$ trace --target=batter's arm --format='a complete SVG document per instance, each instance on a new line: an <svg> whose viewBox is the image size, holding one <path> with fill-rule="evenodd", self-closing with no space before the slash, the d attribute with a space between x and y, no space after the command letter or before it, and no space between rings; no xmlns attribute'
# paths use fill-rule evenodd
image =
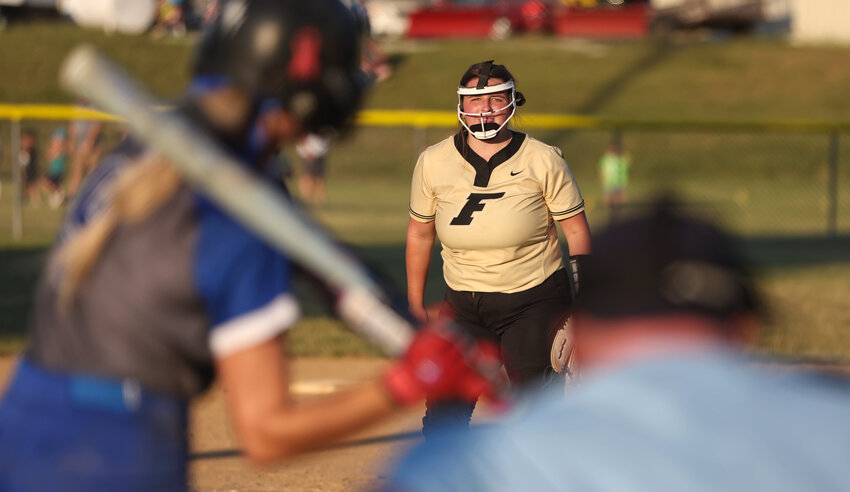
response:
<svg viewBox="0 0 850 492"><path fill-rule="evenodd" d="M475 401L478 397L493 398L506 396L498 348L486 341L476 341L460 333L448 318L439 318L419 330L403 355L390 362L380 377L331 394L300 402L293 402L289 389L288 359L282 337L277 337L241 350L216 357L216 369L224 390L225 400L245 455L252 463L263 464L326 446L388 416L400 407L414 405L425 399Z"/></svg>
<svg viewBox="0 0 850 492"><path fill-rule="evenodd" d="M262 464L323 447L389 415L398 408L378 379L372 380L343 391L297 404L293 402L288 388L290 379L284 345L279 337L249 348L217 359L216 367L224 392L226 403L246 458L256 464Z"/></svg>
<svg viewBox="0 0 850 492"><path fill-rule="evenodd" d="M436 238L436 229L434 221L421 222L411 218L407 227L405 256L407 279L407 287L409 308L413 316L420 321L427 321L428 317L424 305L424 292L433 248Z"/></svg>

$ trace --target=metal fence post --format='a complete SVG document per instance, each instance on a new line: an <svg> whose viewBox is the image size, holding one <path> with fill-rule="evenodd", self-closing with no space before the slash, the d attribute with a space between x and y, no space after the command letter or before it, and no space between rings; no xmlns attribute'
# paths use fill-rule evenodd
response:
<svg viewBox="0 0 850 492"><path fill-rule="evenodd" d="M830 133L829 152L828 208L828 233L830 237L836 237L838 232L838 170L839 148L839 136L837 132Z"/></svg>
<svg viewBox="0 0 850 492"><path fill-rule="evenodd" d="M414 155L413 162L415 162L419 155L424 149L427 144L427 126L414 126L413 133Z"/></svg>
<svg viewBox="0 0 850 492"><path fill-rule="evenodd" d="M618 127L612 130L611 137L611 144L617 146L618 148L622 148L622 129Z"/></svg>
<svg viewBox="0 0 850 492"><path fill-rule="evenodd" d="M22 203L20 163L18 157L18 153L20 149L20 138L21 134L20 125L20 117L16 117L11 119L11 138L10 147L12 182L12 235L14 240L20 240L22 236Z"/></svg>

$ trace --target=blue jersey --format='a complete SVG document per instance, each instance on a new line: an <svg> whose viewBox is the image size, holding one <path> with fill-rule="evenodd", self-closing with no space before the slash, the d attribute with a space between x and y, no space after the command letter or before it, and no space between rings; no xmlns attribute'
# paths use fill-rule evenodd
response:
<svg viewBox="0 0 850 492"><path fill-rule="evenodd" d="M27 351L0 406L0 490L184 490L186 480L188 400L208 387L214 376L214 360L273 339L291 327L298 317L298 307L291 291L291 270L289 260L271 248L199 193L184 185L145 220L117 225L101 250L94 265L81 282L67 311L60 310L56 300L65 273L57 253L75 234L98 219L110 205L112 185L130 165L144 158L144 150L129 140L104 159L87 180L62 227L38 286Z"/></svg>
<svg viewBox="0 0 850 492"><path fill-rule="evenodd" d="M184 186L162 208L140 223L119 225L100 253L97 262L80 285L68 314L57 309L57 292L63 277L60 265L51 257L37 293L27 358L53 370L96 374L137 380L145 387L175 396L190 397L205 389L212 379L212 359L272 338L292 326L297 316L297 305L290 291L290 262L200 194ZM78 229L97 217L110 201L110 185L126 166L139 158L140 150L128 143L104 161L90 179L69 215L56 250Z"/></svg>
<svg viewBox="0 0 850 492"><path fill-rule="evenodd" d="M850 401L848 382L821 375L771 372L734 356L714 354L706 356L685 356L636 364L587 380L564 396L563 391L550 391L524 401L500 423L481 427L468 432L429 440L402 459L387 489L412 492L489 491L759 491L786 492L807 490L836 491L850 490L850 472L845 461L850 454L850 425L847 418Z"/></svg>

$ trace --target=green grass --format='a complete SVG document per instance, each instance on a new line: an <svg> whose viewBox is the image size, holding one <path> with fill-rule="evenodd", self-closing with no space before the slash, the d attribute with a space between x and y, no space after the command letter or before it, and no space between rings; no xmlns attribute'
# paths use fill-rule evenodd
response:
<svg viewBox="0 0 850 492"><path fill-rule="evenodd" d="M454 87L461 74L471 63L491 58L510 67L529 101L525 111L547 113L580 113L629 118L758 119L813 119L846 120L850 104L845 96L850 80L850 50L842 47L792 46L777 38L737 39L726 42L692 39L667 45L644 42L599 42L568 40L544 36L530 36L501 41L466 40L409 42L400 40L383 44L397 66L394 75L371 93L367 106L375 108L414 109L451 109L455 103ZM59 87L56 78L60 61L77 43L88 42L98 46L164 98L177 95L188 79L187 67L195 37L155 40L147 36L132 37L79 29L64 23L14 24L0 33L0 46L20 48L1 50L0 102L63 103L73 99Z"/></svg>
<svg viewBox="0 0 850 492"><path fill-rule="evenodd" d="M720 42L695 39L666 46L645 42L590 42L531 36L501 42L476 40L384 43L396 66L394 75L372 91L365 106L380 109L452 109L457 100L453 89L461 73L470 63L491 58L510 66L529 102L521 111L539 113L577 113L627 119L681 119L742 121L769 119L846 120L850 103L845 93L850 81L850 49L835 47L792 47L777 39L742 39ZM722 222L736 233L756 266L772 313L761 343L766 350L799 356L850 357L850 320L845 301L850 295L850 165L842 161L838 181L838 236L828 237L829 146L826 134L800 134L649 131L626 128L624 146L635 156L630 193L635 202L645 200L660 189L674 189L698 210ZM338 238L349 245L395 289L403 292L403 237L408 218L406 209L410 176L420 147L445 137L448 129L362 128L336 146L329 157L328 204L308 210ZM0 103L66 103L72 100L55 82L59 61L77 42L92 42L114 57L162 97L175 97L188 78L186 68L194 39L155 41L147 37L110 36L57 23L13 26L0 33L0 46L21 46L27 49L0 49ZM9 122L0 121L2 193L0 197L0 352L19 351L41 261L63 211L26 207L23 212L23 240L11 239L12 215L9 175ZM375 355L377 350L346 331L304 282L297 287L304 300L305 316L293 332L291 349L295 355ZM603 131L530 130L531 135L562 148L583 190L593 231L601 229L608 220L596 178L596 161L611 135ZM426 298L439 300L443 287L436 253ZM59 122L24 122L45 135ZM846 155L850 137L842 135L840 156Z"/></svg>
<svg viewBox="0 0 850 492"><path fill-rule="evenodd" d="M172 39L157 41L145 36L108 35L98 31L84 30L63 22L42 22L29 24L13 24L0 33L0 65L3 75L0 85L0 103L72 103L74 98L58 85L58 71L62 60L79 43L90 43L123 65L131 75L142 78L155 93L163 97L169 97L177 95L188 79L187 63L190 59L193 38Z"/></svg>
<svg viewBox="0 0 850 492"><path fill-rule="evenodd" d="M847 300L850 296L850 266L846 261L842 264L823 265L807 268L775 268L764 275L763 285L771 305L773 318L763 333L762 346L777 353L801 355L817 358L848 358L848 331L850 327L850 312L847 308Z"/></svg>
<svg viewBox="0 0 850 492"><path fill-rule="evenodd" d="M41 247L28 247L30 248L6 249L0 250L0 311L0 353L9 353L19 350L22 346L26 323L32 304L32 298L41 266L43 262L45 249Z"/></svg>

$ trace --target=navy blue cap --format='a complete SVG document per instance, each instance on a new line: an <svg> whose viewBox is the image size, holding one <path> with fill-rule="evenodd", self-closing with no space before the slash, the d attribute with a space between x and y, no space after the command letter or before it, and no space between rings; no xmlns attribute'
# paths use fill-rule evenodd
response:
<svg viewBox="0 0 850 492"><path fill-rule="evenodd" d="M579 309L600 317L618 317L678 313L693 313L722 318L745 312L755 313L760 310L752 279L732 239L717 227L701 219L689 216L672 199L662 198L647 209L612 223L600 236L594 237L592 254L583 266L583 295L578 304Z"/></svg>

